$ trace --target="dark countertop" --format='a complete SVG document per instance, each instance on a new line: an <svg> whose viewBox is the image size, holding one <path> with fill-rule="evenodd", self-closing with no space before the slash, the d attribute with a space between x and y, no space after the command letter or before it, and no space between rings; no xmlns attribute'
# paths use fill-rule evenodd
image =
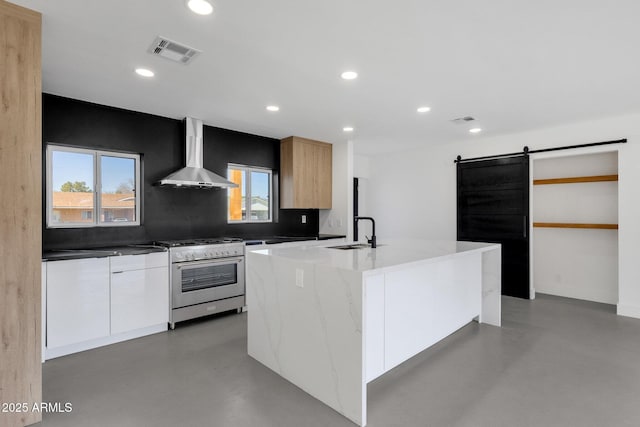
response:
<svg viewBox="0 0 640 427"><path fill-rule="evenodd" d="M291 242L306 241L312 241L318 239L314 236L275 236L264 240L264 244L274 244Z"/></svg>
<svg viewBox="0 0 640 427"><path fill-rule="evenodd" d="M113 256L134 255L139 255L157 252L166 252L167 248L146 244L140 244L138 245L132 245L94 248L90 249L65 249L45 251L42 257L42 261L51 261L90 258L97 258ZM320 234L315 236L276 236L258 237L254 238L250 237L244 237L243 240L246 245L273 244L302 241L325 240L345 238L345 235Z"/></svg>
<svg viewBox="0 0 640 427"><path fill-rule="evenodd" d="M274 244L292 242L305 241L322 240L326 240L338 238L343 238L347 236L341 235L320 234L315 236L274 236L261 239L264 244ZM259 240L251 240L251 243L246 244L260 244Z"/></svg>
<svg viewBox="0 0 640 427"><path fill-rule="evenodd" d="M42 259L44 261L52 261L91 258L97 258L113 256L136 255L140 255L158 252L166 252L167 248L150 245L130 245L128 246L123 246L109 247L90 249L81 249L77 250L73 249L65 250L58 250L44 251Z"/></svg>
<svg viewBox="0 0 640 427"><path fill-rule="evenodd" d="M320 234L317 236L317 240L327 240L341 238L346 238L346 235L342 235L324 234Z"/></svg>

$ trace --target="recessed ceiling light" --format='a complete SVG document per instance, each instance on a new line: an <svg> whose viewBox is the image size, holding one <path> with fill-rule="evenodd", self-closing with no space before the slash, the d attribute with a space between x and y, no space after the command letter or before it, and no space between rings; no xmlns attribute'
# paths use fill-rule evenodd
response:
<svg viewBox="0 0 640 427"><path fill-rule="evenodd" d="M471 133L475 133L473 134L481 132L483 130L480 128L473 128L469 129L470 134Z"/></svg>
<svg viewBox="0 0 640 427"><path fill-rule="evenodd" d="M208 1L204 0L188 0L187 5L191 11L197 14L202 15L210 15L213 11L213 7Z"/></svg>
<svg viewBox="0 0 640 427"><path fill-rule="evenodd" d="M152 77L154 76L154 72L148 69L144 68L136 68L135 71L138 75L145 77Z"/></svg>
<svg viewBox="0 0 640 427"><path fill-rule="evenodd" d="M422 107L417 108L417 112L420 113L425 113L430 111L431 109L431 108L426 106L422 106Z"/></svg>
<svg viewBox="0 0 640 427"><path fill-rule="evenodd" d="M358 77L358 73L354 71L346 71L341 74L341 78L347 80L352 80L357 78Z"/></svg>
<svg viewBox="0 0 640 427"><path fill-rule="evenodd" d="M343 127L343 131L346 132L353 132L354 130L354 128L349 126L345 127Z"/></svg>
<svg viewBox="0 0 640 427"><path fill-rule="evenodd" d="M266 107L266 110L273 112L275 112L279 111L280 108L278 106L274 105L270 105Z"/></svg>

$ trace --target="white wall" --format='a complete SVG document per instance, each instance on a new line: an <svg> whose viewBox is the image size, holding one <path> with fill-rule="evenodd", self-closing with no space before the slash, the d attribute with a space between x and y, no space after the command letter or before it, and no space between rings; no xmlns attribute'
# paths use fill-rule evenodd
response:
<svg viewBox="0 0 640 427"><path fill-rule="evenodd" d="M354 155L354 176L359 178L358 191L358 216L372 216L368 203L368 195L370 188L369 178L371 173L370 158L365 156ZM366 236L372 236L372 225L370 221L360 221L358 225L359 231L358 239L361 243L366 241Z"/></svg>
<svg viewBox="0 0 640 427"><path fill-rule="evenodd" d="M354 176L360 178L369 178L371 171L371 160L369 157L360 155L354 155Z"/></svg>
<svg viewBox="0 0 640 427"><path fill-rule="evenodd" d="M640 201L640 167L636 166L640 159L640 114L635 114L561 126L503 136L479 138L471 135L467 140L453 143L438 144L433 147L377 156L370 158L370 170L368 198L368 210L376 219L378 237L419 237L431 239L456 239L456 172L453 160L459 153L463 158L520 151L525 145L535 149L627 138L630 142L616 146L619 151L619 288L618 313L640 318L640 252L637 248L640 237ZM598 150L570 150L575 154L594 152Z"/></svg>
<svg viewBox="0 0 640 427"><path fill-rule="evenodd" d="M333 153L332 172L332 210L319 210L319 233L324 234L337 234L346 235L350 238L352 234L353 227L351 219L353 216L353 208L352 204L353 196L353 179L354 175L353 144L351 140L343 143L334 143L332 149Z"/></svg>

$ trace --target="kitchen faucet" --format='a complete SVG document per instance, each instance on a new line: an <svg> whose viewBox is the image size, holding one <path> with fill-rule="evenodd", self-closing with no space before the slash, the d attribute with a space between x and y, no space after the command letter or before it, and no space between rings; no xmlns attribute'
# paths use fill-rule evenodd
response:
<svg viewBox="0 0 640 427"><path fill-rule="evenodd" d="M375 224L375 220L371 217L363 216L355 216L354 219L354 226L356 225L359 220L370 220L372 224L372 235L370 239L367 239L367 241L371 246L371 248L376 248L377 244L376 243Z"/></svg>

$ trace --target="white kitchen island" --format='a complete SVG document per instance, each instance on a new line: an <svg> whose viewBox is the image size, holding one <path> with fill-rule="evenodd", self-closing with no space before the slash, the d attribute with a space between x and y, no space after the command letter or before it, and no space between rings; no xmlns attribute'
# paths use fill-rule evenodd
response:
<svg viewBox="0 0 640 427"><path fill-rule="evenodd" d="M367 383L449 335L473 320L499 326L501 314L500 291L500 244L444 241L399 240L384 242L376 248L345 250L314 246L305 247L264 249L247 252L248 353L252 357L359 425L366 425Z"/></svg>

